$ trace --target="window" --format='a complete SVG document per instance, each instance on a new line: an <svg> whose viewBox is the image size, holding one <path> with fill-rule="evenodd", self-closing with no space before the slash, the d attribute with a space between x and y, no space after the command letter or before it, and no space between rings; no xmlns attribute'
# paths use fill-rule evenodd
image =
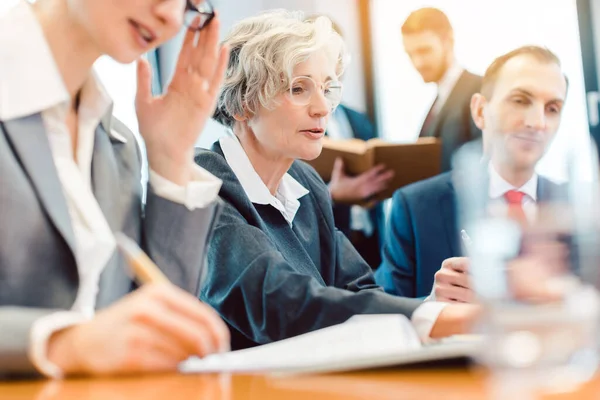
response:
<svg viewBox="0 0 600 400"><path fill-rule="evenodd" d="M13 6L17 4L19 0L0 0L0 14L1 14L6 11Z"/></svg>

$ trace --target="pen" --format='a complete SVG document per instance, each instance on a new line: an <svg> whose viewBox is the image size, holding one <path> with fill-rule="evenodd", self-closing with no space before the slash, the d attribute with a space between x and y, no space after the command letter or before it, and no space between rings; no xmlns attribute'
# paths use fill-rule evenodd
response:
<svg viewBox="0 0 600 400"><path fill-rule="evenodd" d="M118 232L115 235L117 245L124 254L133 272L136 279L142 284L153 283L165 283L169 282L168 278L164 275L156 265L144 252L137 244L137 243L122 233Z"/></svg>
<svg viewBox="0 0 600 400"><path fill-rule="evenodd" d="M462 229L460 233L461 233L461 238L463 242L463 243L467 249L471 247L472 245L472 241L468 234L467 234L466 230Z"/></svg>

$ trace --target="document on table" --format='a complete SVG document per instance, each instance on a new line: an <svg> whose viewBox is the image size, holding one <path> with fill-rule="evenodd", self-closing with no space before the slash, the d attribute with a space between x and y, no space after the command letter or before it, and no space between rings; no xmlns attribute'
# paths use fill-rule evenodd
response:
<svg viewBox="0 0 600 400"><path fill-rule="evenodd" d="M359 315L343 323L280 341L248 349L213 355L203 358L191 358L180 364L180 371L186 373L213 372L322 372L341 371L394 365L418 361L422 358L426 359L445 358L465 353L464 345L442 346L446 349L441 351L422 347L418 337L409 320L401 315Z"/></svg>

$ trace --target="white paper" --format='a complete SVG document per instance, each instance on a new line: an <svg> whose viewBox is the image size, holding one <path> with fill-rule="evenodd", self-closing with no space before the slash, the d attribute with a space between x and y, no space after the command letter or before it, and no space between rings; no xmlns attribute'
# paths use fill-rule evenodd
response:
<svg viewBox="0 0 600 400"><path fill-rule="evenodd" d="M350 319L347 322L284 340L248 349L221 354L212 355L205 358L191 358L180 364L180 371L192 373L203 372L250 372L254 371L273 372L291 370L303 370L328 366L352 364L358 361L394 357L417 350L422 346L409 320L401 315L361 315Z"/></svg>

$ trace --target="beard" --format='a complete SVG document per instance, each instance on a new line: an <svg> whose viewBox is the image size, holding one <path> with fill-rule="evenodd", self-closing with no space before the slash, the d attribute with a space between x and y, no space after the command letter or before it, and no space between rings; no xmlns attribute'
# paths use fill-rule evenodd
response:
<svg viewBox="0 0 600 400"><path fill-rule="evenodd" d="M433 65L425 69L418 71L425 83L434 83L438 84L442 80L446 73L450 65L444 58L439 64Z"/></svg>
<svg viewBox="0 0 600 400"><path fill-rule="evenodd" d="M441 58L440 62L437 67L432 76L431 82L439 83L444 77L451 66L452 60L449 53L449 50L446 50Z"/></svg>

